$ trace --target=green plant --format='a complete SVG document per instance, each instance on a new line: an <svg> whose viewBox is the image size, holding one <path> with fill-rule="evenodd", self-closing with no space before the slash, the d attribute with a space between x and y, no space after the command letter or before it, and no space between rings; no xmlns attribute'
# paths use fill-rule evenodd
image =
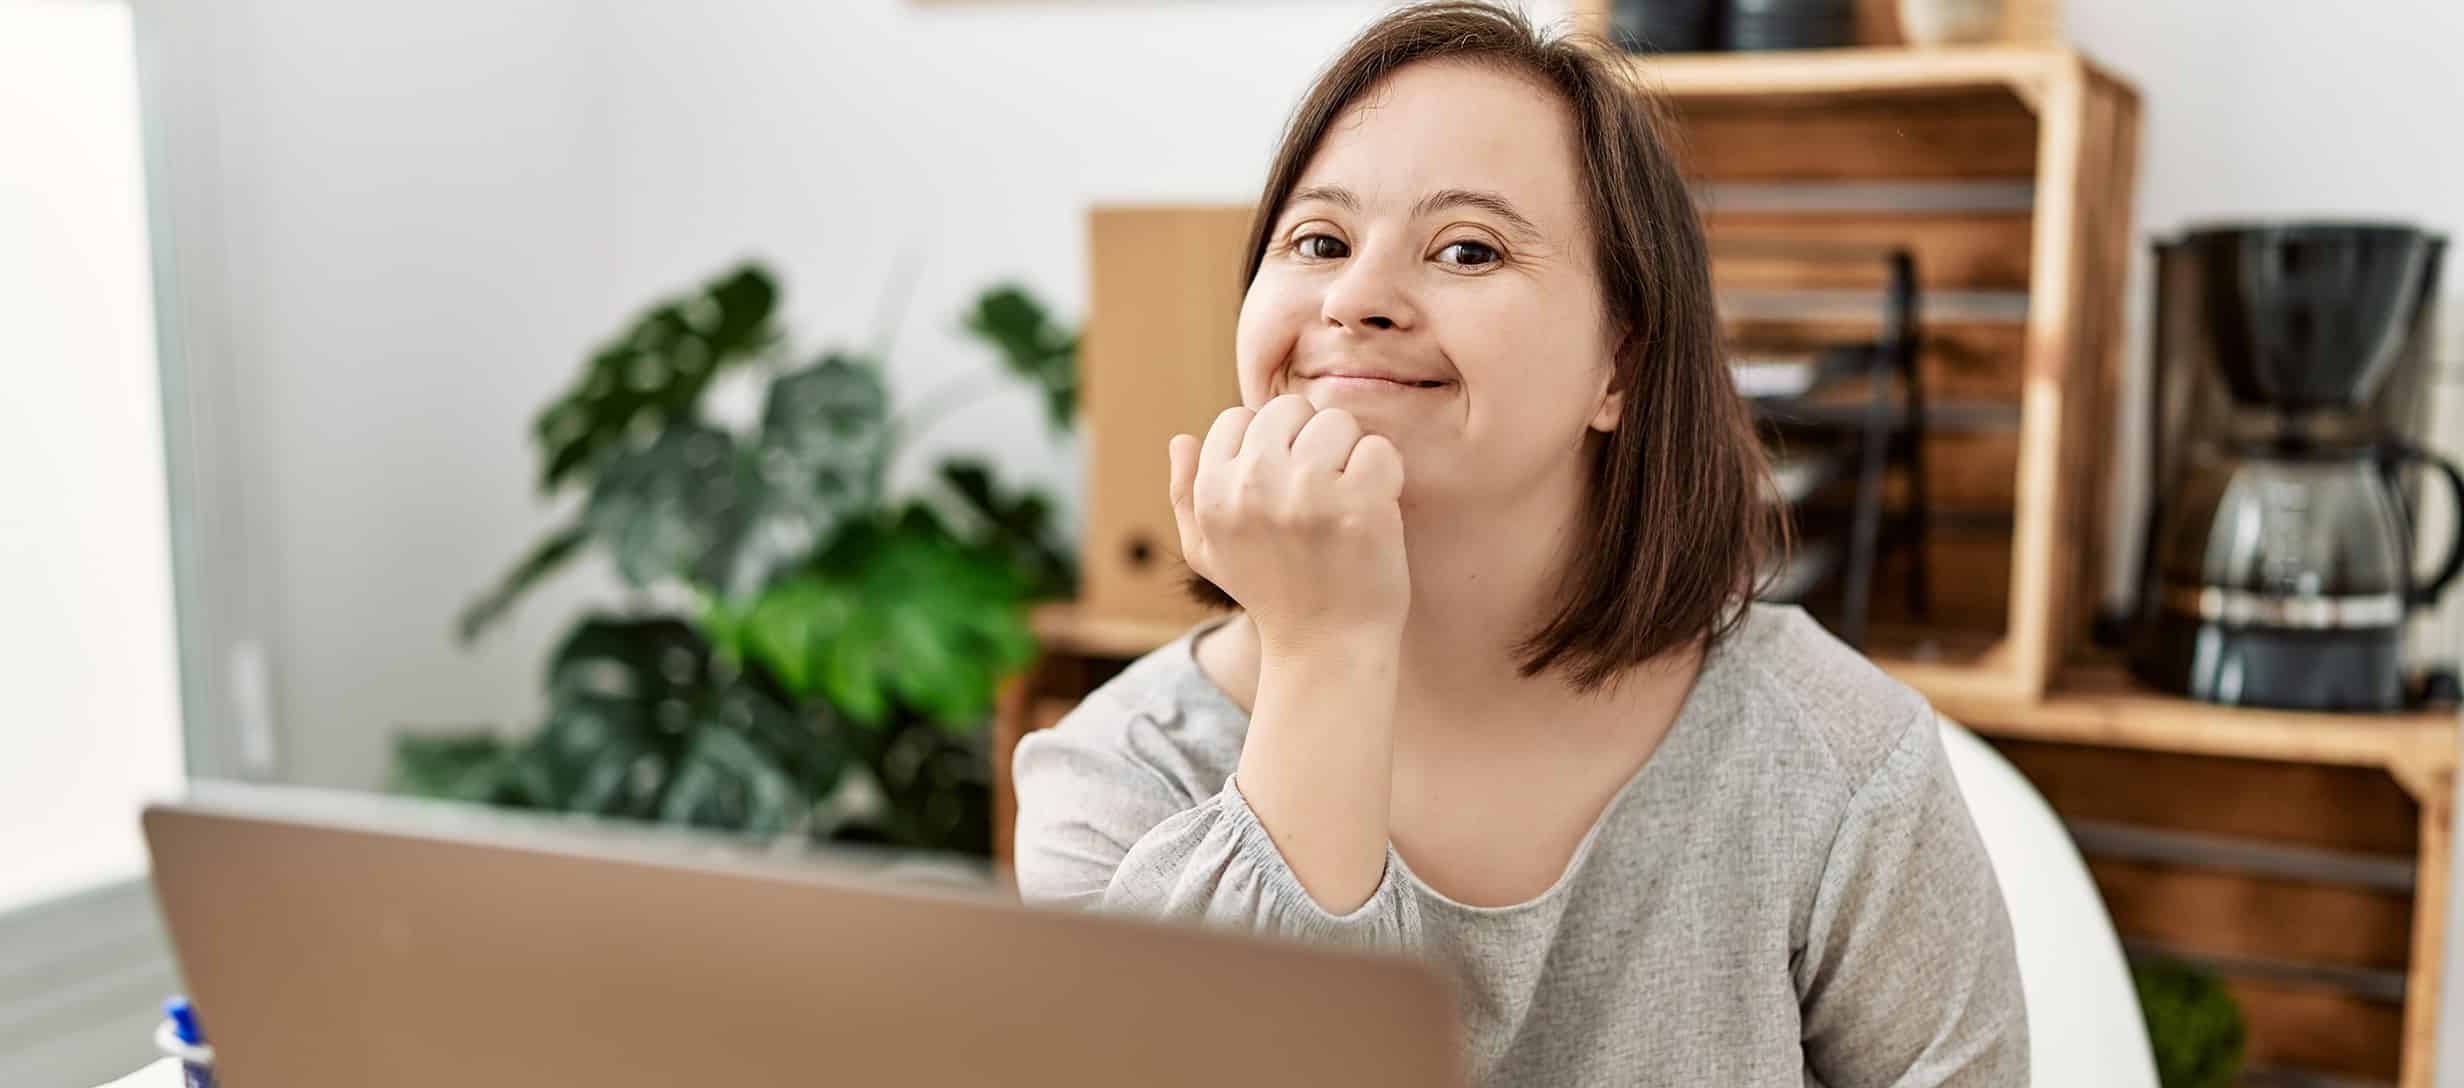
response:
<svg viewBox="0 0 2464 1088"><path fill-rule="evenodd" d="M2216 976L2193 966L2176 962L2152 962L2134 965L2132 974L2163 1088L2223 1088L2238 1081L2246 1039L2246 1024L2238 1005Z"/></svg>
<svg viewBox="0 0 2464 1088"><path fill-rule="evenodd" d="M1033 655L1026 605L1071 591L1076 569L1043 495L1005 491L981 461L948 459L916 494L889 495L889 468L950 402L929 397L917 415L896 416L877 360L840 351L795 363L774 321L779 292L769 273L750 263L650 309L590 356L574 386L541 411L533 428L544 493L580 492L579 515L538 542L460 616L460 637L474 640L553 570L596 547L634 589L680 588L694 604L687 615L585 616L547 662L548 715L527 738L406 733L396 738L393 786L401 791L512 806L589 812L776 834L790 831L980 853L989 848L989 799L980 729L999 682ZM986 291L964 322L1016 375L1040 391L1051 426L1068 427L1073 410L1075 338L1019 287ZM759 420L738 433L707 419L703 395L722 374L752 367L768 376ZM843 822L816 818L852 767L872 781L882 811Z"/></svg>

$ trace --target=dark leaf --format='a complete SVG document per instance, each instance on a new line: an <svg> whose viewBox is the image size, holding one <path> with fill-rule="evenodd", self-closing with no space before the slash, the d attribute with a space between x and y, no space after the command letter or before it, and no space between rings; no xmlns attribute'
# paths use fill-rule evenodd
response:
<svg viewBox="0 0 2464 1088"><path fill-rule="evenodd" d="M693 293L661 303L639 317L631 327L594 352L575 385L540 413L531 429L543 455L542 488L552 490L584 468L629 445L638 423L660 428L694 417L701 395L718 372L756 356L777 339L770 324L778 288L766 270L749 263L725 273Z"/></svg>
<svg viewBox="0 0 2464 1088"><path fill-rule="evenodd" d="M487 731L447 735L401 733L394 738L394 756L388 788L394 792L430 798L485 803L509 803L510 799L511 748L503 739Z"/></svg>
<svg viewBox="0 0 2464 1088"><path fill-rule="evenodd" d="M1026 578L1034 599L1056 599L1074 595L1078 575L1071 546L1054 525L1046 497L1031 491L1005 497L995 484L991 467L979 461L953 458L940 465L940 475L978 525L972 539L978 546L1008 556Z"/></svg>
<svg viewBox="0 0 2464 1088"><path fill-rule="evenodd" d="M1045 307L1022 287L1006 283L983 292L965 318L965 327L997 350L1008 369L1040 387L1045 393L1049 422L1055 429L1068 427L1074 414L1078 336L1054 322Z"/></svg>
<svg viewBox="0 0 2464 1088"><path fill-rule="evenodd" d="M725 432L694 422L670 426L649 447L616 453L598 475L583 516L584 526L611 551L619 572L637 588L680 577L723 593L743 592L752 580L740 561L744 541L763 510L762 484Z"/></svg>
<svg viewBox="0 0 2464 1088"><path fill-rule="evenodd" d="M688 813L688 823L773 832L801 821L811 804L837 787L847 761L834 718L800 713L787 705L766 675L737 669L715 659L710 645L688 624L673 618L624 619L594 617L579 624L556 649L550 663L548 716L536 733L502 755L493 788L498 796L558 810L643 818Z"/></svg>
<svg viewBox="0 0 2464 1088"><path fill-rule="evenodd" d="M761 478L762 506L741 539L735 561L736 584L745 588L765 584L773 572L801 561L834 534L842 521L875 508L881 500L887 453L888 397L877 370L870 363L852 356L830 355L810 367L779 377L770 387L752 457Z"/></svg>

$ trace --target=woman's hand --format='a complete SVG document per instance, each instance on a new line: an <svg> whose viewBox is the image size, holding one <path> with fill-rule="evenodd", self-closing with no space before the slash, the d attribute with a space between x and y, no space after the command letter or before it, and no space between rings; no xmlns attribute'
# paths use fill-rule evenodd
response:
<svg viewBox="0 0 2464 1088"><path fill-rule="evenodd" d="M1392 790L1393 735L1402 630L1410 599L1400 506L1404 466L1390 441L1366 434L1348 411L1319 411L1302 397L1286 394L1254 413L1242 407L1221 413L1204 441L1180 434L1170 441L1173 502L1185 559L1247 610L1262 652L1255 701L1236 777L1239 791L1310 898L1331 915L1348 915L1371 899L1386 875Z"/></svg>
<svg viewBox="0 0 2464 1088"><path fill-rule="evenodd" d="M1317 409L1302 396L1286 394L1255 412L1237 406L1219 415L1204 441L1180 434L1171 439L1172 497L1184 557L1192 569L1221 588L1244 608L1269 653L1340 645L1367 632L1398 639L1409 607L1410 589L1399 500L1405 474L1397 449L1383 436L1367 435L1349 411Z"/></svg>

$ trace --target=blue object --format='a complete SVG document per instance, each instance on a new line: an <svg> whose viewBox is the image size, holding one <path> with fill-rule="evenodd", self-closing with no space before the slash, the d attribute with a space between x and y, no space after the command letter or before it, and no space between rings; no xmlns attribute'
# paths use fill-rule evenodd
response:
<svg viewBox="0 0 2464 1088"><path fill-rule="evenodd" d="M165 1001L165 1014L174 1022L176 1036L181 1042L191 1045L202 1045L205 1040L192 1006L184 996L176 995Z"/></svg>
<svg viewBox="0 0 2464 1088"><path fill-rule="evenodd" d="M193 1007L184 995L174 995L164 1002L164 1011L177 1041L185 1046L200 1047L205 1046L205 1037ZM199 1064L184 1058L181 1063L184 1088L217 1088L214 1070L210 1064Z"/></svg>

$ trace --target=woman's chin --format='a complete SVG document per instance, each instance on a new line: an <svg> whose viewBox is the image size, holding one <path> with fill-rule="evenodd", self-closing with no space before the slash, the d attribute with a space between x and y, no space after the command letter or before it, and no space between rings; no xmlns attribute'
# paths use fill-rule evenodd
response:
<svg viewBox="0 0 2464 1088"><path fill-rule="evenodd" d="M1356 417L1366 431L1396 439L1426 427L1435 414L1447 410L1454 402L1455 387L1451 385L1424 388L1370 380L1314 379L1299 390L1317 410L1343 409Z"/></svg>

